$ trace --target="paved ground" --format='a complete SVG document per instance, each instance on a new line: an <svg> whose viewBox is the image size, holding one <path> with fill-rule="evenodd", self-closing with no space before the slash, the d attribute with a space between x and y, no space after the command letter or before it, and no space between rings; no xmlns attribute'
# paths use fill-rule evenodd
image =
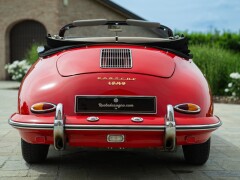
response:
<svg viewBox="0 0 240 180"><path fill-rule="evenodd" d="M27 179L89 179L173 179L206 180L210 179L229 180L236 180L240 178L240 105L235 105L215 104L215 114L219 115L223 121L224 125L217 131L213 134L211 152L209 161L203 166L191 166L185 163L183 159L182 150L179 148L176 153L170 153L160 152L153 150L149 151L143 150L104 150L70 149L64 152L57 152L51 147L49 152L48 159L44 164L36 165L29 165L25 163L21 156L20 143L20 137L15 129L11 128L7 123L10 114L16 111L17 97L17 88L18 84L11 82L0 82L0 179Z"/></svg>

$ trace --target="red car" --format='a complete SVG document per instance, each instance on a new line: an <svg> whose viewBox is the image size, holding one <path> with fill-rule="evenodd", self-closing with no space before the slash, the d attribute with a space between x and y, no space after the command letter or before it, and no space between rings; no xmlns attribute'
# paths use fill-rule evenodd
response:
<svg viewBox="0 0 240 180"><path fill-rule="evenodd" d="M208 84L204 76L192 60L186 38L182 36L174 36L169 28L158 23L134 20L129 19L125 21L108 21L104 19L79 20L66 25L59 31L59 35L48 35L47 44L39 53L40 57L28 72L20 87L18 102L18 112L12 115L9 120L9 124L18 129L21 137L22 155L27 163L37 163L45 160L48 153L49 145L54 145L56 150L63 150L67 146L111 148L158 148L167 151L174 151L178 146L182 146L185 159L192 164L203 164L208 160L210 148L210 137L212 132L222 125L219 118L213 115L213 102ZM94 33L90 37L72 36L73 32L78 33L82 30L90 34L92 28L98 32L103 32L103 37L94 37ZM142 37L135 28L157 34L160 37Z"/></svg>

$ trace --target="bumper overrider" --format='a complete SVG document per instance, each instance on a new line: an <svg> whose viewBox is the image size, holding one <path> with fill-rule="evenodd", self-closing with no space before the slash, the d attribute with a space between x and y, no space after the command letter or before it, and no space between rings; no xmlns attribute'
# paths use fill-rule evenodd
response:
<svg viewBox="0 0 240 180"><path fill-rule="evenodd" d="M31 130L53 130L53 138L54 146L56 150L64 150L66 143L66 131L119 131L142 131L146 132L151 131L160 131L164 132L164 151L174 151L176 147L176 141L177 133L180 132L209 131L213 131L222 125L221 121L217 116L211 117L207 117L201 118L204 123L194 124L189 125L185 123L181 123L181 118L175 119L174 114L174 110L172 105L167 105L167 110L166 114L164 118L164 124L157 124L153 125L149 124L144 125L142 124L132 125L128 125L122 124L124 125L115 124L111 125L103 124L80 124L66 123L67 118L64 113L63 104L59 103L56 108L56 112L55 117L52 124L42 122L40 123L33 123L38 121L34 120L31 122L24 122L15 120L14 116L22 116L18 114L13 115L9 120L9 124L15 128L20 129L18 130L24 129ZM191 118L194 119L199 119L197 118ZM38 118L41 119L41 117Z"/></svg>

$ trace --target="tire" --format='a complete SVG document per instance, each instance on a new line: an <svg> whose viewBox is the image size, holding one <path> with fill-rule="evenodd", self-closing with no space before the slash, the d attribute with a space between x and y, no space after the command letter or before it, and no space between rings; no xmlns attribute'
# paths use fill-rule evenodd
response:
<svg viewBox="0 0 240 180"><path fill-rule="evenodd" d="M44 161L45 161L46 158L48 153L49 145L41 144L34 144L28 143L22 139L21 138L21 142L22 154L23 158L26 162L30 164L35 163L40 163Z"/></svg>
<svg viewBox="0 0 240 180"><path fill-rule="evenodd" d="M188 145L184 145L182 146L185 160L189 163L195 165L203 165L208 160L210 151L210 139L209 139L204 143L200 144Z"/></svg>

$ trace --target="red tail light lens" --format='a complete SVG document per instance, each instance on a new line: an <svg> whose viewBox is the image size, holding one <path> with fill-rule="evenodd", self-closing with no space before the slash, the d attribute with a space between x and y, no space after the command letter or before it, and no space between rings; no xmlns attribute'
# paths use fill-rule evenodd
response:
<svg viewBox="0 0 240 180"><path fill-rule="evenodd" d="M41 103L37 103L31 106L31 111L32 113L36 113L40 114L43 113L47 113L55 111L56 107L56 105L51 103L43 102L39 102Z"/></svg>
<svg viewBox="0 0 240 180"><path fill-rule="evenodd" d="M175 110L182 113L193 114L199 113L201 110L201 109L198 105L190 103L185 103L183 104L179 104L174 107Z"/></svg>

